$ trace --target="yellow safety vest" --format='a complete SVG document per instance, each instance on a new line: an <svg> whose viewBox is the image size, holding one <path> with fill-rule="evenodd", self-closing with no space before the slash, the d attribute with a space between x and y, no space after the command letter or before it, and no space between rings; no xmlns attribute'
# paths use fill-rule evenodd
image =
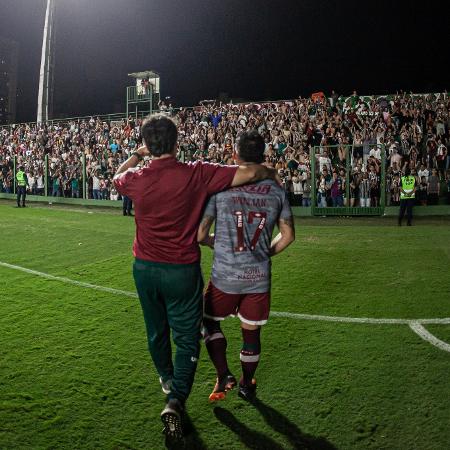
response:
<svg viewBox="0 0 450 450"><path fill-rule="evenodd" d="M22 171L18 171L16 175L16 178L18 186L26 186L25 175L26 174Z"/></svg>
<svg viewBox="0 0 450 450"><path fill-rule="evenodd" d="M408 199L415 198L415 192L413 192L415 185L415 177L410 175L411 176L403 176L401 179L401 184L403 191L408 192L406 194L402 192L401 193L400 198L403 199ZM410 191L411 191L409 194L408 193Z"/></svg>

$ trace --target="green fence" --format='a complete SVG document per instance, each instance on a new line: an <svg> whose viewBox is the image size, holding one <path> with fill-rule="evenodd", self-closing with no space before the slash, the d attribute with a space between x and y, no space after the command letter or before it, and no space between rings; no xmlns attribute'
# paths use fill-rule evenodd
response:
<svg viewBox="0 0 450 450"><path fill-rule="evenodd" d="M373 144L364 146L342 145L316 146L311 149L310 154L311 182L311 207L312 215L325 216L383 215L386 202L386 155L384 145ZM366 177L365 172L368 178L376 180L379 193L378 197L370 196L370 205L362 204L359 194L359 181ZM339 185L338 195L334 197L332 187L335 182ZM374 172L370 171L370 166L374 166Z"/></svg>
<svg viewBox="0 0 450 450"><path fill-rule="evenodd" d="M81 182L81 189L79 189L79 194L80 198L84 199L88 199L88 189L86 165L86 156L83 152L81 155L81 175L78 182ZM50 189L50 182L49 162L48 155L45 155L45 157L42 161L42 165L44 180L44 190L43 195L44 197L54 198L51 196L49 197ZM16 194L16 173L21 161L17 159L17 156L14 156L13 161L13 183L12 190L13 194ZM37 197L43 197L41 196L34 196Z"/></svg>

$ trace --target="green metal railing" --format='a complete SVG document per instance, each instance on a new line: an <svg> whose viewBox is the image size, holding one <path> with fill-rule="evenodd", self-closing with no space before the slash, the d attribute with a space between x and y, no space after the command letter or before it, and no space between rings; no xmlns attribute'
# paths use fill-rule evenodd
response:
<svg viewBox="0 0 450 450"><path fill-rule="evenodd" d="M310 152L311 180L311 207L312 215L323 216L344 216L367 215L383 215L386 202L386 154L384 145L374 144L371 148L375 147L380 149L381 156L380 165L380 192L379 205L370 207L350 206L350 179L353 168L352 162L354 146L350 145L318 146L313 147ZM318 205L317 196L318 182L320 175L317 158L326 150L328 154L333 153L333 149L339 149L345 149L345 163L335 167L338 170L342 169L345 170L345 195L344 206L338 207L330 207L332 206L323 207Z"/></svg>

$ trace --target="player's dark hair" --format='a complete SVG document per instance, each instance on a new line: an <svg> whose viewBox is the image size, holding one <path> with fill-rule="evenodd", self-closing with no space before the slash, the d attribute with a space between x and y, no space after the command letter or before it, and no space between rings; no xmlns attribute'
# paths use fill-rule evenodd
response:
<svg viewBox="0 0 450 450"><path fill-rule="evenodd" d="M177 132L177 128L173 120L166 116L159 114L155 114L145 119L142 124L141 129L141 133L144 141L150 153L154 156L159 156L172 153L176 145L178 133Z"/></svg>
<svg viewBox="0 0 450 450"><path fill-rule="evenodd" d="M246 162L261 163L264 161L264 157L265 143L263 138L256 130L252 130L247 132L243 132L239 137L237 143L238 154L241 159Z"/></svg>

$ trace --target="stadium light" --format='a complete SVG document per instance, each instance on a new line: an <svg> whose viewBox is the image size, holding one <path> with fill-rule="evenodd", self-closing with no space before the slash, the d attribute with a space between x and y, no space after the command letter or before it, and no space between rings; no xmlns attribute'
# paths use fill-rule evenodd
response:
<svg viewBox="0 0 450 450"><path fill-rule="evenodd" d="M37 119L38 123L46 122L49 118L49 105L51 102L53 92L53 57L54 51L53 47L54 35L53 25L54 19L54 10L55 0L47 0L45 20L43 32L43 39L39 80Z"/></svg>

